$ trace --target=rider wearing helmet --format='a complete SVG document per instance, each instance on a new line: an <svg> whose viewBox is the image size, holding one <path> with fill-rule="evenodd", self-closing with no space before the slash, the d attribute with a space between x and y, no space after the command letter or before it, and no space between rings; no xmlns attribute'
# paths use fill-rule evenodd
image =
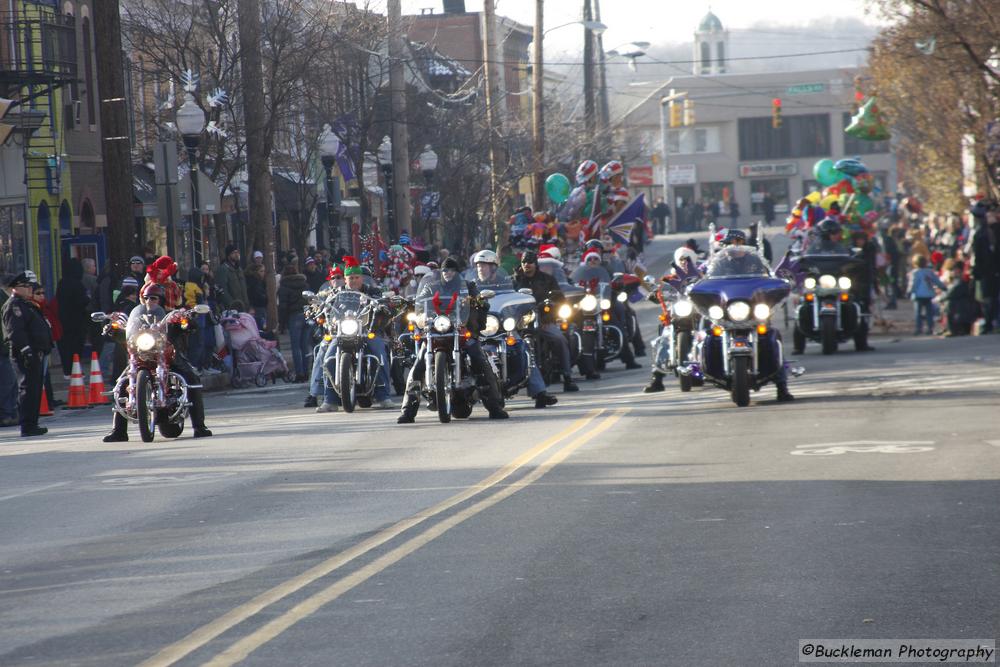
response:
<svg viewBox="0 0 1000 667"><path fill-rule="evenodd" d="M739 246L746 245L747 239L745 232L738 229L729 229L721 242L721 246Z"/></svg>
<svg viewBox="0 0 1000 667"><path fill-rule="evenodd" d="M167 337L174 346L175 351L170 370L181 375L188 384L188 397L192 404L189 413L195 439L214 435L205 425L204 404L200 377L182 352L182 346L178 346L178 339L192 329L189 328L183 332L177 327L169 326L167 330ZM168 315L164 307L167 293L163 285L149 281L140 288L140 303L130 312L125 329L126 341L141 325L143 315L152 315L158 322ZM116 411L113 411L113 430L103 438L103 442L121 442L128 441L127 429L128 421ZM123 383L122 391L126 390Z"/></svg>
<svg viewBox="0 0 1000 667"><path fill-rule="evenodd" d="M599 171L597 163L592 160L587 159L582 162L577 169L576 174L576 185L591 186L596 184Z"/></svg>
<svg viewBox="0 0 1000 667"><path fill-rule="evenodd" d="M453 257L447 257L442 261L440 270L427 275L422 279L417 291L417 302L425 298L432 289L445 294L466 291L473 305L466 323L472 336L465 344L463 349L468 355L477 383L487 388L482 398L483 405L488 410L490 419L506 419L510 416L503 408L503 402L497 377L478 343L478 336L485 324L487 309L479 307L479 291L474 282L463 281L458 272L458 261ZM417 361L411 368L406 385L406 395L402 407L402 413L397 420L398 424L413 423L419 408L421 383L425 373L424 340L417 354Z"/></svg>
<svg viewBox="0 0 1000 667"><path fill-rule="evenodd" d="M624 168L621 162L617 160L612 160L605 164L600 170L600 177L601 181L608 184L614 189L618 189L623 187L624 173Z"/></svg>

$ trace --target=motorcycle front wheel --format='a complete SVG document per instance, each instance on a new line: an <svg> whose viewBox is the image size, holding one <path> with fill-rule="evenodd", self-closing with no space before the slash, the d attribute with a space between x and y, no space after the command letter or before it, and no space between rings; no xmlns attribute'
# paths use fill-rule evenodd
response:
<svg viewBox="0 0 1000 667"><path fill-rule="evenodd" d="M449 423L451 419L451 406L452 398L451 377L449 365L448 353L440 350L435 353L434 363L435 369L435 380L436 406L440 423Z"/></svg>
<svg viewBox="0 0 1000 667"><path fill-rule="evenodd" d="M822 354L827 355L835 353L838 347L837 337L836 322L835 318L831 316L826 316L821 319L821 332Z"/></svg>
<svg viewBox="0 0 1000 667"><path fill-rule="evenodd" d="M692 345L691 333L687 331L682 331L677 334L678 363L682 365L688 360ZM690 392L693 384L693 378L689 375L679 374L679 386L681 392Z"/></svg>
<svg viewBox="0 0 1000 667"><path fill-rule="evenodd" d="M732 380L731 391L732 399L738 407L747 407L750 402L750 369L749 371L750 358L746 356L737 356L732 359Z"/></svg>
<svg viewBox="0 0 1000 667"><path fill-rule="evenodd" d="M337 390L340 397L342 406L345 412L350 413L354 411L355 405L355 383L353 357L351 354L341 354L339 361L340 366L339 371L339 384Z"/></svg>
<svg viewBox="0 0 1000 667"><path fill-rule="evenodd" d="M142 441L147 443L154 442L154 430L156 422L155 402L153 394L153 384L151 374L146 370L140 370L137 377L136 392L136 409L140 436Z"/></svg>

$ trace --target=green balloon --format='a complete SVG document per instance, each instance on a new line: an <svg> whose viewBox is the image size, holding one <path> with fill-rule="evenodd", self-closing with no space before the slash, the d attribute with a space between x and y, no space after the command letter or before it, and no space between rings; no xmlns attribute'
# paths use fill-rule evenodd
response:
<svg viewBox="0 0 1000 667"><path fill-rule="evenodd" d="M814 176L817 182L824 187L830 186L838 182L843 179L843 175L834 168L834 162L830 159L823 159L816 162L813 169Z"/></svg>
<svg viewBox="0 0 1000 667"><path fill-rule="evenodd" d="M874 209L874 202L867 194L861 193L857 193L855 196L855 205L858 212L863 215Z"/></svg>
<svg viewBox="0 0 1000 667"><path fill-rule="evenodd" d="M559 206L567 200L571 191L571 185L569 179L561 173L553 173L546 179L545 184L546 191L551 202Z"/></svg>

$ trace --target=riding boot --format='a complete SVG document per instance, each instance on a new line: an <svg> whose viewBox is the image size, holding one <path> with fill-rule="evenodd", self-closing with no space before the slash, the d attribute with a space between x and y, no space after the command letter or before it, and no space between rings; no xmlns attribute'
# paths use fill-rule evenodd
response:
<svg viewBox="0 0 1000 667"><path fill-rule="evenodd" d="M794 400L794 396L789 392L786 382L776 383L777 395L777 402L789 402Z"/></svg>
<svg viewBox="0 0 1000 667"><path fill-rule="evenodd" d="M574 383L570 374L564 374L563 377L563 391L567 393L575 392L579 392L579 386Z"/></svg>
<svg viewBox="0 0 1000 667"><path fill-rule="evenodd" d="M404 400L402 404L400 417L397 419L397 423L413 423L419 408L420 401L419 384L411 383L407 388Z"/></svg>
<svg viewBox="0 0 1000 667"><path fill-rule="evenodd" d="M113 430L103 438L103 442L124 442L128 441L127 426L128 421L117 412L113 412Z"/></svg>
<svg viewBox="0 0 1000 667"><path fill-rule="evenodd" d="M644 393L651 393L664 391L665 387L663 383L663 374L655 371L651 374L651 379L648 385L643 389Z"/></svg>

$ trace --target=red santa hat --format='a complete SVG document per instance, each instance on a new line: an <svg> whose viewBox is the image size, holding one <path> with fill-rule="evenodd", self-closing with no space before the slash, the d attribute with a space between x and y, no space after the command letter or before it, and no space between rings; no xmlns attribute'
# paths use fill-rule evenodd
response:
<svg viewBox="0 0 1000 667"><path fill-rule="evenodd" d="M585 263L592 257L596 257L599 261L602 260L602 256L600 252L596 249L592 249L583 254L581 262Z"/></svg>
<svg viewBox="0 0 1000 667"><path fill-rule="evenodd" d="M557 260L561 260L561 253L558 247L553 244L543 244L539 246L538 258L541 259L548 258Z"/></svg>
<svg viewBox="0 0 1000 667"><path fill-rule="evenodd" d="M339 279L344 277L344 273L342 269L338 265L334 265L329 271L327 276L327 280L330 281L335 279Z"/></svg>

